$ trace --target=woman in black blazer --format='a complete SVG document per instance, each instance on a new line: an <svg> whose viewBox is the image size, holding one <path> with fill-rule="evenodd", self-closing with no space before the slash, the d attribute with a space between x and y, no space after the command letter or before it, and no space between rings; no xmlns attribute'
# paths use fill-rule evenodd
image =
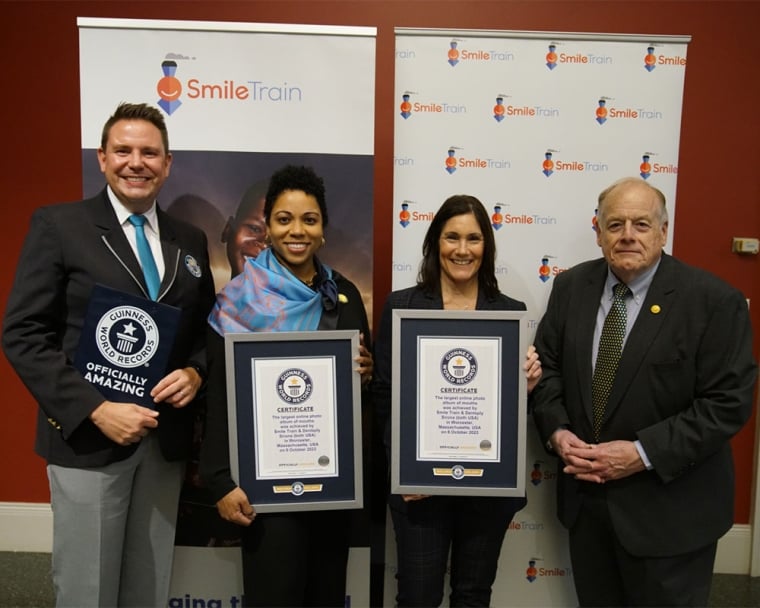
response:
<svg viewBox="0 0 760 608"><path fill-rule="evenodd" d="M526 505L526 498L402 495L391 494L389 498L397 545L397 606L439 606L443 598L443 584L449 554L451 550L450 606L488 606L504 535L515 513ZM423 257L416 286L391 293L385 303L376 343L373 394L380 424L384 426L386 449L390 450L391 370L391 321L393 309L498 310L525 310L525 304L500 293L495 275L495 240L486 210L476 197L456 194L446 200L435 215L423 241ZM524 367L530 390L541 376L540 364L531 345Z"/></svg>

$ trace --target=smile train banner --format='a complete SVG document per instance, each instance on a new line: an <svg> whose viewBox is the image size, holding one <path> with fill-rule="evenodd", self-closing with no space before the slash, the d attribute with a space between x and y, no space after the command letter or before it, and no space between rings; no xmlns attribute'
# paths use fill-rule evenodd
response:
<svg viewBox="0 0 760 608"><path fill-rule="evenodd" d="M531 342L556 276L576 263L601 256L593 231L598 194L615 179L638 175L665 193L670 220L667 250L672 250L682 104L688 36L593 34L397 28L395 49L393 250L392 289L414 285L419 267L422 239L435 213L445 199L454 194L470 194L480 199L490 214L497 248L496 272L501 290L527 304L526 331ZM556 463L539 444L530 418L527 430L527 507L516 514L505 539L492 598L493 605L563 606L576 604L566 533L555 516ZM393 596L395 555L391 534L386 562L386 599Z"/></svg>
<svg viewBox="0 0 760 608"><path fill-rule="evenodd" d="M326 245L319 258L355 283L371 315L372 223L376 28L252 23L78 18L79 27L83 196L95 196L105 185L96 157L103 125L120 102L152 104L164 112L173 160L171 173L158 197L162 209L203 229L208 238L210 261L217 290L239 271L244 256L255 256L263 246L263 200L270 174L286 164L309 165L324 179L329 213L336 219L325 230ZM197 482L197 465L191 462L180 502L174 568L169 606L201 605L221 607L241 605L242 581L238 531L217 517L214 506ZM369 605L369 515L356 526L350 554L347 604ZM197 439L203 435L199 419Z"/></svg>

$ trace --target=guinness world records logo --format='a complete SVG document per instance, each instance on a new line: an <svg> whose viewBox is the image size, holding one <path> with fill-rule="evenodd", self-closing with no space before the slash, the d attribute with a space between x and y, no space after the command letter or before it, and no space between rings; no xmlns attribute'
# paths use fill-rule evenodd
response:
<svg viewBox="0 0 760 608"><path fill-rule="evenodd" d="M304 370L296 368L292 368L286 370L280 374L277 380L277 392L279 397L285 402L289 404L299 404L309 399L313 391L313 382L310 376Z"/></svg>
<svg viewBox="0 0 760 608"><path fill-rule="evenodd" d="M451 384L456 385L463 385L467 384L473 380L477 374L478 365L474 354L468 350L463 348L457 348L447 351L442 358L440 365L441 373L445 380Z"/></svg>
<svg viewBox="0 0 760 608"><path fill-rule="evenodd" d="M107 311L100 319L97 325L95 338L99 350L103 357L115 366L122 368L133 368L147 364L156 353L159 343L159 333L154 319L142 309L131 306L118 306Z"/></svg>

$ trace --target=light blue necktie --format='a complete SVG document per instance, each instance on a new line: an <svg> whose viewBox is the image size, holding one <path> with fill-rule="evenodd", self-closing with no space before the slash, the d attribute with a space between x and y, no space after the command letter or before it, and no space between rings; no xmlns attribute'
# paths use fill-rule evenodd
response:
<svg viewBox="0 0 760 608"><path fill-rule="evenodd" d="M160 280L156 264L149 244L145 235L144 226L146 220L145 216L132 214L128 219L131 224L135 227L136 241L138 254L149 294L152 300L156 300L159 292Z"/></svg>

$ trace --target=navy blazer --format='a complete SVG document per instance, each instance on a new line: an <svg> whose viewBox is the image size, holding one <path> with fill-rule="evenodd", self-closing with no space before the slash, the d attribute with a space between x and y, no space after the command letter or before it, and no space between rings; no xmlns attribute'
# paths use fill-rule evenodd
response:
<svg viewBox="0 0 760 608"><path fill-rule="evenodd" d="M599 442L639 439L654 469L604 484L612 524L624 549L637 556L667 556L693 551L719 539L733 524L734 475L730 439L750 417L757 369L752 353L752 336L747 304L740 292L708 272L687 265L664 253L638 316L627 338L604 416ZM584 441L593 443L591 391L593 335L608 266L604 258L583 263L557 276L535 339L543 370L543 377L531 396L534 418L543 444L558 427L566 426ZM558 515L564 526L572 528L589 484L560 472L558 476Z"/></svg>
<svg viewBox="0 0 760 608"><path fill-rule="evenodd" d="M35 450L51 464L79 467L100 466L126 458L136 449L136 445L120 446L103 435L87 416L105 399L72 365L92 287L97 283L138 296L147 297L147 291L139 263L127 239L104 189L100 194L88 200L39 208L34 213L21 253L5 314L2 339L5 353L21 379L40 405ZM204 343L206 318L214 299L213 279L210 271L205 234L201 230L168 215L159 208L157 212L165 270L158 301L180 308L182 312L176 340L169 362L169 370L195 365L202 370L206 367ZM194 407L178 408L160 405L158 433L163 454L169 460L186 458L190 451ZM194 260L201 271L199 276L190 271Z"/></svg>

